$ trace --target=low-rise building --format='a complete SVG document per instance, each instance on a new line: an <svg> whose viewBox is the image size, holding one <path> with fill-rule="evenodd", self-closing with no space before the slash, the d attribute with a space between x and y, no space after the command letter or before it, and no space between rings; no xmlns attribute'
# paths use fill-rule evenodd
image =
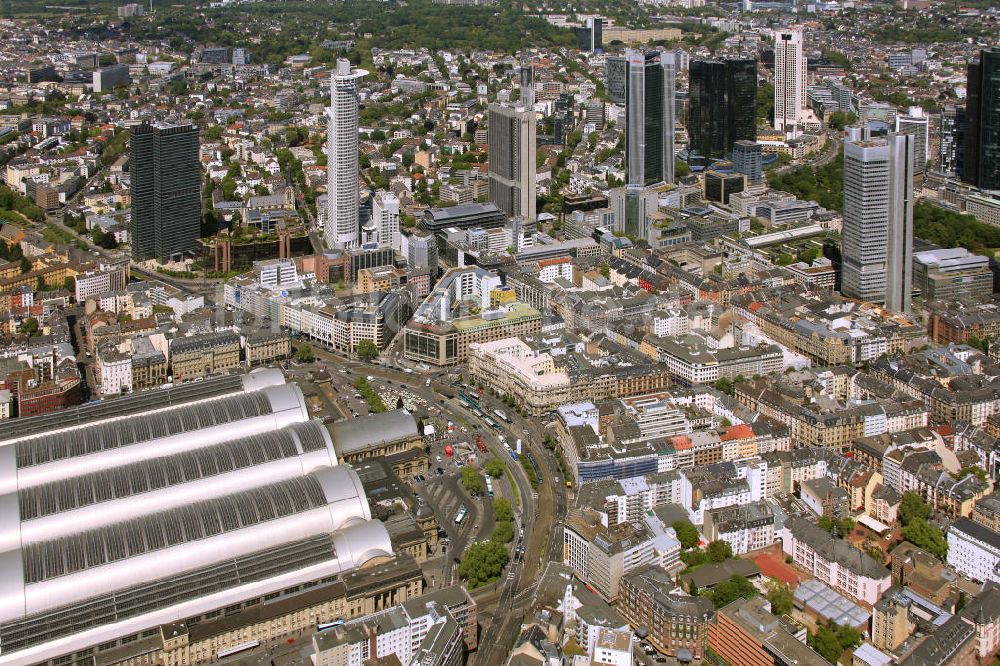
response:
<svg viewBox="0 0 1000 666"><path fill-rule="evenodd" d="M785 521L782 531L782 545L784 553L792 557L794 563L834 589L853 599L860 601L870 606L875 604L881 596L892 585L891 572L868 555L841 539L835 538L806 518L799 516L791 516Z"/></svg>
<svg viewBox="0 0 1000 666"><path fill-rule="evenodd" d="M772 506L763 500L743 505L737 505L704 511L704 522L702 530L708 541L723 540L730 544L735 555L739 555L771 546L775 541L775 518Z"/></svg>
<svg viewBox="0 0 1000 666"><path fill-rule="evenodd" d="M793 624L786 618L779 618L771 614L769 602L760 597L749 599L740 598L719 610L714 623L708 629L708 646L729 664L752 664L762 666L780 666L790 664L823 664L826 660L807 646L804 628Z"/></svg>
<svg viewBox="0 0 1000 666"><path fill-rule="evenodd" d="M203 377L223 370L240 367L241 353L240 335L232 331L221 331L213 333L173 339L170 343L170 362L174 382L181 382Z"/></svg>
<svg viewBox="0 0 1000 666"><path fill-rule="evenodd" d="M955 571L976 581L1000 583L1000 533L964 517L953 522L948 528L947 535L948 547L947 562Z"/></svg>
<svg viewBox="0 0 1000 666"><path fill-rule="evenodd" d="M618 608L634 627L644 627L650 632L645 639L663 653L687 662L701 660L705 653L708 629L715 616L715 609L708 598L671 593L676 586L670 576L659 567L650 566L637 569L622 577L618 602Z"/></svg>

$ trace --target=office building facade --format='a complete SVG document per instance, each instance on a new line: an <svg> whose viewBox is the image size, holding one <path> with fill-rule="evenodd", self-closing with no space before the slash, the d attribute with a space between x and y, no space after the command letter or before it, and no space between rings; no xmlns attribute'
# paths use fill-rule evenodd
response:
<svg viewBox="0 0 1000 666"><path fill-rule="evenodd" d="M395 251L400 251L401 247L400 226L400 200L390 191L380 191L375 194L372 203L372 219L377 230L379 247L389 247Z"/></svg>
<svg viewBox="0 0 1000 666"><path fill-rule="evenodd" d="M723 158L731 154L735 143L742 140L756 141L756 119L755 106L757 82L757 61L750 59L702 60L691 60L689 71L690 76L688 126L690 152L705 159Z"/></svg>
<svg viewBox="0 0 1000 666"><path fill-rule="evenodd" d="M331 106L327 108L328 128L328 176L327 199L328 207L325 234L328 245L341 248L352 248L358 246L360 197L359 190L359 134L359 82L369 72L358 69L352 69L349 60L339 58L331 79Z"/></svg>
<svg viewBox="0 0 1000 666"><path fill-rule="evenodd" d="M897 134L909 134L914 136L914 160L913 171L915 175L920 175L925 172L929 149L929 117L921 107L910 107L908 113L904 115L897 115L895 129Z"/></svg>
<svg viewBox="0 0 1000 666"><path fill-rule="evenodd" d="M806 60L803 50L803 35L800 29L774 31L774 52L775 56L774 73L774 128L793 137L797 135L802 113L806 107L807 87L807 73Z"/></svg>
<svg viewBox="0 0 1000 666"><path fill-rule="evenodd" d="M946 105L942 111L940 125L940 140L939 169L946 176L955 177L962 176L964 169L964 138L966 119L966 111L964 107L957 105Z"/></svg>
<svg viewBox="0 0 1000 666"><path fill-rule="evenodd" d="M508 217L520 217L530 220L536 219L536 118L532 106L519 105L512 107L493 103L489 108L489 200ZM533 86L526 85L522 94L532 96Z"/></svg>
<svg viewBox="0 0 1000 666"><path fill-rule="evenodd" d="M676 66L674 52L645 52L637 50L627 50L624 58L611 60L624 60L624 100L626 111L625 135L626 184L641 187L663 182L672 183L674 178L674 119ZM619 62L614 68L620 73L622 67Z"/></svg>
<svg viewBox="0 0 1000 666"><path fill-rule="evenodd" d="M130 185L132 202L130 228L130 239L133 259L140 260L156 259L162 261L192 251L199 236L201 216L201 177L199 157L199 133L196 125L174 125L158 123L141 125L133 129L130 139Z"/></svg>
<svg viewBox="0 0 1000 666"><path fill-rule="evenodd" d="M885 305L889 309L904 312L910 309L912 284L913 194L914 136L890 133L886 138L870 139L865 137L866 132L859 128L849 128L844 149L844 207L842 239L842 291L846 296Z"/></svg>
<svg viewBox="0 0 1000 666"><path fill-rule="evenodd" d="M742 140L734 143L732 158L735 171L746 176L748 184L759 184L763 182L763 149L761 145L753 141Z"/></svg>
<svg viewBox="0 0 1000 666"><path fill-rule="evenodd" d="M966 128L964 139L965 150L963 180L972 185L987 190L1000 190L1000 48L982 49L978 61L969 63L967 71Z"/></svg>

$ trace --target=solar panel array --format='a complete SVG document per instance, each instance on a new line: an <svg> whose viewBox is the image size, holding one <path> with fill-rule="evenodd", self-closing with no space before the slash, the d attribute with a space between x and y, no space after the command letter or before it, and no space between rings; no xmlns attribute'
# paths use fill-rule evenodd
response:
<svg viewBox="0 0 1000 666"><path fill-rule="evenodd" d="M26 521L108 501L142 494L200 479L251 467L297 455L296 438L302 443L305 452L324 449L323 426L315 421L289 425L281 431L259 434L224 443L217 446L197 449L176 455L139 462L124 466L21 490L19 494L20 518Z"/></svg>
<svg viewBox="0 0 1000 666"><path fill-rule="evenodd" d="M27 545L22 550L25 584L31 584L171 547L233 531L325 505L326 497L318 481L313 477L299 477L263 487L247 490L236 494L162 512L51 541Z"/></svg>
<svg viewBox="0 0 1000 666"><path fill-rule="evenodd" d="M17 466L22 468L123 447L133 444L227 423L235 422L271 413L271 402L265 394L256 392L227 397L216 401L190 405L176 410L148 414L129 419L99 424L67 432L48 435L17 443Z"/></svg>
<svg viewBox="0 0 1000 666"><path fill-rule="evenodd" d="M0 625L0 643L5 653L11 653L95 627L116 622L160 608L329 560L335 557L332 536L325 534L271 548L163 579L142 584L42 613L29 616L21 620Z"/></svg>

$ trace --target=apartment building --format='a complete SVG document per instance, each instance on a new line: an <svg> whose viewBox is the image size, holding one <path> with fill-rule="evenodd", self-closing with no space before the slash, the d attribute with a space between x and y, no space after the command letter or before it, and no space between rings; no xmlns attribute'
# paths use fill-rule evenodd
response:
<svg viewBox="0 0 1000 666"><path fill-rule="evenodd" d="M740 555L770 546L776 541L774 509L766 502L760 501L747 504L711 509L704 512L704 522L702 530L708 541L723 540L729 542L735 555Z"/></svg>
<svg viewBox="0 0 1000 666"><path fill-rule="evenodd" d="M967 518L959 518L948 527L947 534L948 548L947 563L960 574L977 581L1000 583L1000 533Z"/></svg>

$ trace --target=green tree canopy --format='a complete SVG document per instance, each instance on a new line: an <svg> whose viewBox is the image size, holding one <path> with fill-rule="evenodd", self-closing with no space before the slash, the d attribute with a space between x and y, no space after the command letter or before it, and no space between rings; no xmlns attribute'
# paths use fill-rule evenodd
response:
<svg viewBox="0 0 1000 666"><path fill-rule="evenodd" d="M485 463L484 469L487 475L494 478L498 478L504 474L505 464L503 460L498 457L493 457Z"/></svg>
<svg viewBox="0 0 1000 666"><path fill-rule="evenodd" d="M315 359L315 354L312 348L309 344L303 344L296 349L295 358L296 360L303 363L312 363Z"/></svg>
<svg viewBox="0 0 1000 666"><path fill-rule="evenodd" d="M463 578L470 589L474 589L493 582L498 579L509 559L506 547L503 542L491 539L490 541L471 544L466 548L458 568L459 575Z"/></svg>
<svg viewBox="0 0 1000 666"><path fill-rule="evenodd" d="M462 469L462 481L463 485L468 492L475 494L482 494L484 491L484 485L478 473L474 467L470 466L464 466Z"/></svg>
<svg viewBox="0 0 1000 666"><path fill-rule="evenodd" d="M360 341L355 347L355 352L362 360L369 361L379 355L379 350L376 344L371 340L366 339Z"/></svg>
<svg viewBox="0 0 1000 666"><path fill-rule="evenodd" d="M722 540L716 540L709 543L706 549L707 554L710 561L716 563L722 562L733 557L733 553L731 545L728 541Z"/></svg>
<svg viewBox="0 0 1000 666"><path fill-rule="evenodd" d="M701 536L699 532L690 521L682 520L677 520L672 525L683 549L688 549L694 547L699 543Z"/></svg>
<svg viewBox="0 0 1000 666"><path fill-rule="evenodd" d="M793 600L793 593L789 586L775 581L772 581L769 585L766 597L771 605L772 613L779 616L787 614L791 611Z"/></svg>
<svg viewBox="0 0 1000 666"><path fill-rule="evenodd" d="M739 576L734 576L729 579L718 584L712 592L711 599L716 609L719 609L741 597L749 599L755 597L758 593L756 589L746 578Z"/></svg>

